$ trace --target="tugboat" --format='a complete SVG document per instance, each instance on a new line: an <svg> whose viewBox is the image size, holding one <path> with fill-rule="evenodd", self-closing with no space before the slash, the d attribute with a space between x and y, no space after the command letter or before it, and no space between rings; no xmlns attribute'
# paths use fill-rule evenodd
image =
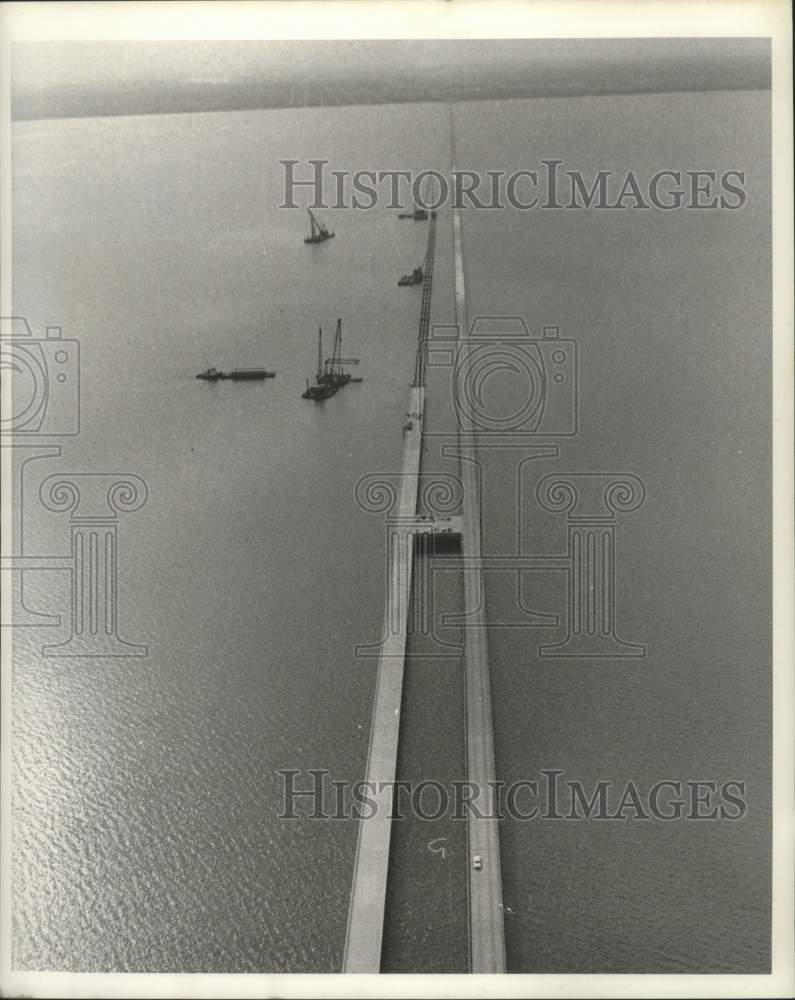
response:
<svg viewBox="0 0 795 1000"><path fill-rule="evenodd" d="M323 361L322 354L322 327L319 328L318 341L318 367L315 384L311 385L308 380L302 398L318 401L331 397L341 388L351 382L362 382L362 378L354 377L344 371L343 364L355 365L359 363L359 359L345 359L341 357L341 319L338 319L335 335L332 355Z"/></svg>
<svg viewBox="0 0 795 1000"><path fill-rule="evenodd" d="M420 267L414 269L410 275L405 275L400 278L398 282L398 286L412 286L422 284L424 277L422 268Z"/></svg>
<svg viewBox="0 0 795 1000"><path fill-rule="evenodd" d="M215 382L219 380L231 380L235 381L256 380L261 380L275 377L275 372L270 371L263 369L235 369L228 373L220 371L212 367L201 373L197 374L196 378L204 381Z"/></svg>
<svg viewBox="0 0 795 1000"><path fill-rule="evenodd" d="M428 214L426 210L420 207L415 202L415 206L412 212L399 213L398 218L401 219L406 219L416 221L424 221L428 219Z"/></svg>
<svg viewBox="0 0 795 1000"><path fill-rule="evenodd" d="M328 230L326 226L317 219L310 209L308 211L310 222L310 235L304 239L304 244L311 244L320 243L335 236L334 232Z"/></svg>

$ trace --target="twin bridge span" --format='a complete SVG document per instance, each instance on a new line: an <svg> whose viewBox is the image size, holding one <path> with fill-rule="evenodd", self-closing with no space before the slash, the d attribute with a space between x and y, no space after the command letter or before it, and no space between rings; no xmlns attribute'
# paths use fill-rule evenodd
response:
<svg viewBox="0 0 795 1000"><path fill-rule="evenodd" d="M540 506L550 513L565 514L568 546L565 554L525 555L520 534L516 555L483 555L481 541L481 493L475 422L466 406L457 412L458 442L452 447L460 460L461 513L456 516L429 518L417 515L420 466L423 443L425 381L436 236L436 217L430 216L416 358L403 437L402 468L389 520L388 581L382 642L377 645L378 667L365 780L376 807L374 814L360 820L351 891L342 972L375 973L380 972L389 861L393 788L395 782L416 535L452 533L461 539L461 555L454 560L463 577L464 602L463 627L466 763L472 806L467 815L470 972L479 973L506 972L506 966L495 771L491 694L483 575L486 570L508 570L518 575L529 570L564 571L568 578L566 638L538 648L540 657L595 658L646 657L645 646L620 639L616 630L616 561L615 536L617 515L638 509L645 499L645 487L636 476L626 473L578 472L545 475L535 492ZM460 342L471 336L467 310L460 213L452 209L456 334ZM523 446L528 453L517 468L517 485L524 460L558 456L559 445L539 442ZM544 329L550 361L563 365L564 341L557 340L557 327ZM558 625L558 617L532 613L536 625ZM571 429L560 433L576 433L576 394ZM576 383L576 352L569 375ZM559 385L565 375L553 370L553 380ZM455 139L451 122L451 142L455 166ZM462 351L469 370L471 351ZM414 596L420 604L427 595L419 591Z"/></svg>
<svg viewBox="0 0 795 1000"><path fill-rule="evenodd" d="M435 530L460 534L466 558L463 569L465 608L477 609L467 617L464 639L467 779L476 790L472 800L481 815L468 817L470 965L472 972L505 972L505 951L499 845L496 814L492 801L495 777L491 696L481 569L480 500L470 430L464 420L459 426L463 503L461 515L432 524L417 515L418 485L423 439L426 348L429 330L436 234L436 215L430 219L414 377L409 395L408 420L403 429L402 467L395 514L401 527L391 537L384 631L380 650L366 774L377 805L375 815L360 819L342 972L375 973L380 971L389 859L393 784L395 780L414 551L414 535ZM453 211L453 246L455 258L456 320L459 336L466 336L467 324L460 216ZM482 859L477 870L472 861L477 854Z"/></svg>

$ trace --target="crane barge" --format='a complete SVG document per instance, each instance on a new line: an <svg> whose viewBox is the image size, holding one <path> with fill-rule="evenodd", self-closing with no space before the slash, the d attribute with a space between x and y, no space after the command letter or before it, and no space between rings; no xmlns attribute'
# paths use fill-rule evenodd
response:
<svg viewBox="0 0 795 1000"><path fill-rule="evenodd" d="M349 359L341 357L342 334L341 319L338 318L331 356L323 360L322 335L322 327L319 327L318 340L317 370L315 383L311 385L307 378L306 389L301 398L319 401L328 398L336 393L341 388L351 382L363 382L362 378L352 376L344 370L344 365L355 365L359 364L359 359Z"/></svg>

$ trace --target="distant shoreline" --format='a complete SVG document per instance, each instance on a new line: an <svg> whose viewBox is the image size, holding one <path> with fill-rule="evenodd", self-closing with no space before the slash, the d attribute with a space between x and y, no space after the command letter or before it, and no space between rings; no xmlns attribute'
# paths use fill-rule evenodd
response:
<svg viewBox="0 0 795 1000"><path fill-rule="evenodd" d="M77 120L85 118L150 116L174 114L188 114L278 110L326 109L365 106L386 106L410 103L415 104L444 104L501 101L618 96L629 96L636 94L706 92L725 92L730 90L755 91L767 91L769 87L722 87L687 87L594 91L578 91L544 94L483 94L462 96L460 92L454 97L385 98L381 100L348 100L332 103L310 102L300 105L285 103L206 103L186 104L182 106L144 107L131 110L112 109L75 111L57 113L52 110L33 110L24 114L13 113L11 119L15 123L30 121L63 120Z"/></svg>
<svg viewBox="0 0 795 1000"><path fill-rule="evenodd" d="M11 112L12 121L52 119L417 103L455 103L522 99L735 90L770 90L770 47L767 39L640 39L550 40L454 42L372 42L365 48L356 43L281 43L277 50L262 42L255 53L259 63L252 69L252 50L228 49L216 42L212 52L219 62L217 79L207 80L193 70L199 59L209 57L179 42L149 42L150 48L125 53L117 47L125 44L53 43L14 46ZM173 55L174 68L146 66ZM74 65L96 68L96 72L75 76Z"/></svg>

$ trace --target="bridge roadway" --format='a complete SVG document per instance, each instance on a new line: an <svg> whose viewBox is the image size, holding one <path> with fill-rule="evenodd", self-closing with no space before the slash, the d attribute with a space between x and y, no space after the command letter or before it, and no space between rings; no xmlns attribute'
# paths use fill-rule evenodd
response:
<svg viewBox="0 0 795 1000"><path fill-rule="evenodd" d="M389 555L390 563L384 622L384 639L380 651L366 775L369 796L375 803L375 814L360 819L342 972L349 973L374 973L380 971L390 843L393 784L395 780L405 658L407 626L413 565L413 532L407 529L393 533ZM425 387L412 385L409 402L410 425L404 430L402 472L396 513L402 524L416 516Z"/></svg>
<svg viewBox="0 0 795 1000"><path fill-rule="evenodd" d="M368 793L375 804L374 814L360 820L343 961L343 973L371 973L380 971L390 845L393 786L396 776L399 729L405 662L407 626L411 592L415 532L432 530L428 522L416 517L424 414L424 354L429 322L435 246L436 220L434 216L430 221L423 272L424 276L414 378L409 397L408 420L404 427L400 485L394 517L396 526L390 535L388 584L384 621L383 641L380 650L365 780L368 784ZM448 519L446 530L451 530L452 519Z"/></svg>
<svg viewBox="0 0 795 1000"><path fill-rule="evenodd" d="M436 218L429 231L415 379L409 398L409 421L404 429L402 465L397 510L399 528L392 536L383 641L380 652L366 775L369 796L376 802L376 814L360 820L342 970L346 973L376 973L380 971L391 833L392 794L396 771L408 617L414 554L413 533L428 528L416 516L424 411L424 355L428 333ZM468 816L469 855L467 862L469 884L470 972L493 973L506 971L498 829L493 797L495 776L492 715L481 554L481 511L473 429L459 414L459 447L463 493L463 516L449 521L462 535L465 608L470 611L464 631L467 779L474 788L473 803L481 814ZM458 211L453 212L456 318L460 339L468 334L461 223ZM474 869L474 855L481 857L481 869ZM455 150L451 111L451 143Z"/></svg>
<svg viewBox="0 0 795 1000"><path fill-rule="evenodd" d="M474 425L465 407L458 411L459 447L463 493L463 536L462 540L464 605L469 615L463 629L467 779L474 790L472 804L478 808L468 811L470 971L474 973L497 973L506 971L500 854L495 786L495 771L490 672L488 655L481 541L481 502ZM469 328L466 301L461 211L453 208L453 242L455 277L455 311L459 342L468 336ZM453 111L451 106L450 116L452 163L455 172L456 157ZM482 858L482 869L475 870L472 860L476 854Z"/></svg>

